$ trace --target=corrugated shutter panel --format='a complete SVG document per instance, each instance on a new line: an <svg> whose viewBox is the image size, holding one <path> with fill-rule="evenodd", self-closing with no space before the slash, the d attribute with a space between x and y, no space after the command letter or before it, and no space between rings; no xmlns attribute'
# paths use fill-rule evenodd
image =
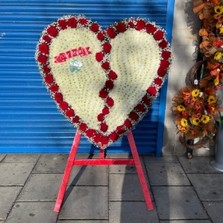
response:
<svg viewBox="0 0 223 223"><path fill-rule="evenodd" d="M168 3L173 2L169 0L140 0L134 1L128 0L116 1L108 0L47 0L17 1L13 0L7 1L1 0L0 5L0 152L68 152L70 148L75 131L74 127L60 114L42 82L34 57L37 42L43 29L47 25L63 15L76 14L84 14L89 18L98 22L104 27L118 20L129 17L142 17L147 18L165 28L167 19ZM138 148L140 153L154 152L161 149L163 139L158 136L163 131L162 122L162 117L165 101L158 98L153 105L149 113L137 127L134 133ZM122 141L117 142L109 149L115 151L121 152L128 149L127 141L125 136ZM92 149L92 145L82 136L79 152L86 152ZM165 90L161 93L165 96Z"/></svg>

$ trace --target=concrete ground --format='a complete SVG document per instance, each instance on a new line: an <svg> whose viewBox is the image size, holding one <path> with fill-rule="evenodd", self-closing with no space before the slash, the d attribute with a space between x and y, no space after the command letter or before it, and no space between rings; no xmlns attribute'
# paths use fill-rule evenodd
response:
<svg viewBox="0 0 223 223"><path fill-rule="evenodd" d="M56 198L68 155L64 154L21 155L15 154L0 154L0 223L117 223L223 223L223 174L214 170L210 165L211 157L195 157L191 160L188 160L184 157L168 156L160 158L145 156L140 156L152 195L155 208L151 211L147 211L137 174L134 166L88 166L74 167L66 193L64 203L60 213L58 214L53 211Z"/></svg>

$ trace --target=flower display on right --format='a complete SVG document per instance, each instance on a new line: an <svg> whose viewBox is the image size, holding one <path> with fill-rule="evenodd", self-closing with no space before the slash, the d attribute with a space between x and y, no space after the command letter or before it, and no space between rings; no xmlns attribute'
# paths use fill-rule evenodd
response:
<svg viewBox="0 0 223 223"><path fill-rule="evenodd" d="M199 47L199 54L201 59L193 66L188 75L187 85L183 88L179 90L172 100L172 111L174 116L174 120L180 137L180 141L187 147L192 148L201 148L208 140L212 140L216 134L218 126L221 125L221 101L219 97L219 93L222 89L223 67L223 0L194 0L194 5L193 12L198 15L201 22L201 27L199 31L200 40Z"/></svg>

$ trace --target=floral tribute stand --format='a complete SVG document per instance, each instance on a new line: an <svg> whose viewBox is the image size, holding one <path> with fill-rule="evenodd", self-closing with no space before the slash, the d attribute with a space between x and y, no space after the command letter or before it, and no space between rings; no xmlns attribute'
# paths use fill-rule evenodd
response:
<svg viewBox="0 0 223 223"><path fill-rule="evenodd" d="M133 158L132 159L128 158L127 159L121 158L115 159L105 158L105 156L104 149L100 149L100 153L99 158L95 159L76 159L76 155L78 148L81 136L81 132L77 131L75 136L73 142L71 149L65 169L61 184L59 190L57 198L54 209L55 213L60 211L63 200L72 169L73 166L82 165L86 166L89 165L94 165L92 166L99 165L135 165L140 182L144 196L144 197L146 204L148 210L153 210L153 205L150 194L145 177L137 150L134 138L132 132L129 132L127 136Z"/></svg>
<svg viewBox="0 0 223 223"><path fill-rule="evenodd" d="M149 210L153 209L150 195L137 151L133 136L131 131L143 118L146 114L154 101L157 97L167 75L171 60L171 55L170 46L166 38L164 30L152 23L142 18L128 18L110 25L107 29L103 30L97 22L92 21L84 16L80 15L76 16L65 16L52 23L44 29L37 45L36 55L36 59L45 84L57 106L68 120L77 128L77 131L66 167L54 211L59 212L73 165L135 165L143 191L146 203ZM133 159L106 159L104 153L105 149L124 135L127 135ZM84 135L89 141L100 149L100 155L99 159L89 159L76 160L76 155L81 135Z"/></svg>

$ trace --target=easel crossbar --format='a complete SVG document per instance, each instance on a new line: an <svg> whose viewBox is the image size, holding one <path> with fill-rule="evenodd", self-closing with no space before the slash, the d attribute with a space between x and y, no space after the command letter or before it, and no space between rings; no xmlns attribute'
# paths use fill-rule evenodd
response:
<svg viewBox="0 0 223 223"><path fill-rule="evenodd" d="M134 160L132 159L111 159L105 158L107 159L88 159L74 160L73 165L135 165Z"/></svg>

